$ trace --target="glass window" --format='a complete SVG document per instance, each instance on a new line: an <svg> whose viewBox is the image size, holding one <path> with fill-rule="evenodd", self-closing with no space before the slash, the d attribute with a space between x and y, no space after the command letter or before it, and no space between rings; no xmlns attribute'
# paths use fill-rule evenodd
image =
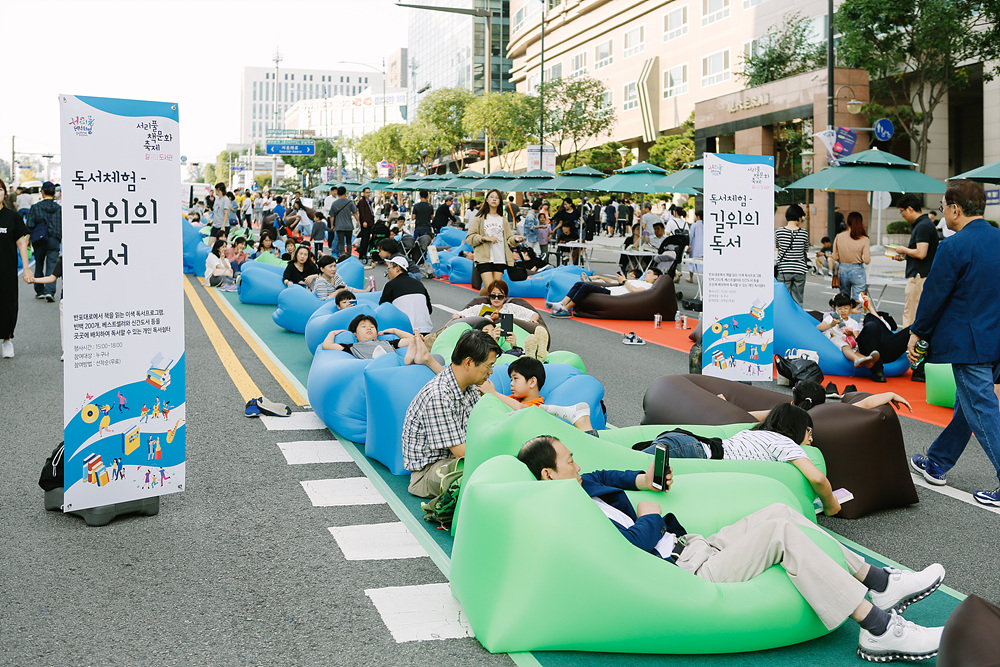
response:
<svg viewBox="0 0 1000 667"><path fill-rule="evenodd" d="M255 102L257 99L257 90L258 88L257 83L259 82L254 81L253 84L253 90L252 94L253 96L252 98Z"/></svg>
<svg viewBox="0 0 1000 667"><path fill-rule="evenodd" d="M624 33L623 52L623 57L627 58L642 52L645 47L644 38L644 26L639 26Z"/></svg>
<svg viewBox="0 0 1000 667"><path fill-rule="evenodd" d="M757 38L743 43L743 55L745 60L759 55L762 48L762 38Z"/></svg>
<svg viewBox="0 0 1000 667"><path fill-rule="evenodd" d="M570 74L570 78L582 76L587 74L587 53L585 51L574 55L571 59Z"/></svg>
<svg viewBox="0 0 1000 667"><path fill-rule="evenodd" d="M764 2L766 0L743 0L743 8L746 9L756 6Z"/></svg>
<svg viewBox="0 0 1000 667"><path fill-rule="evenodd" d="M623 90L623 110L629 110L638 107L639 101L636 82L629 82L624 85Z"/></svg>
<svg viewBox="0 0 1000 667"><path fill-rule="evenodd" d="M562 63L556 63L551 66L547 74L547 80L552 81L562 78Z"/></svg>
<svg viewBox="0 0 1000 667"><path fill-rule="evenodd" d="M730 0L702 0L702 26L707 26L730 16Z"/></svg>
<svg viewBox="0 0 1000 667"><path fill-rule="evenodd" d="M730 76L730 51L727 49L707 56L702 59L703 70L701 86L705 87L729 80Z"/></svg>
<svg viewBox="0 0 1000 667"><path fill-rule="evenodd" d="M610 39L595 46L595 58L594 69L597 70L613 63L613 40Z"/></svg>
<svg viewBox="0 0 1000 667"><path fill-rule="evenodd" d="M663 41L668 41L677 38L686 34L688 30L688 6L683 6L664 15L664 29Z"/></svg>
<svg viewBox="0 0 1000 667"><path fill-rule="evenodd" d="M688 67L686 63L663 71L663 98L677 97L688 92Z"/></svg>
<svg viewBox="0 0 1000 667"><path fill-rule="evenodd" d="M605 90L602 96L601 104L598 113L602 115L609 115L613 113L613 91L609 90Z"/></svg>

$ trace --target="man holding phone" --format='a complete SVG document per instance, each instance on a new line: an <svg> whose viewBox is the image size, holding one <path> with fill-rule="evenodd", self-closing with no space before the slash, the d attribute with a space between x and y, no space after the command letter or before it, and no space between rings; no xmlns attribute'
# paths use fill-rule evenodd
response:
<svg viewBox="0 0 1000 667"><path fill-rule="evenodd" d="M539 481L575 479L630 543L708 581L723 583L749 581L777 563L783 566L793 584L829 630L833 630L849 617L861 624L858 655L869 661L929 659L937 654L943 627L925 628L903 619L899 614L912 603L924 598L939 587L945 575L944 567L936 563L919 572L904 572L890 568L874 568L838 542L849 570L845 569L813 541L811 534L820 540L831 539L823 530L787 505L773 504L751 514L708 537L687 532L673 514L662 515L659 503L643 500L634 507L624 491L652 491L655 462L645 471L598 471L582 474L569 449L554 436L541 435L528 441L516 456ZM674 478L668 470L663 479L663 492L668 492Z"/></svg>

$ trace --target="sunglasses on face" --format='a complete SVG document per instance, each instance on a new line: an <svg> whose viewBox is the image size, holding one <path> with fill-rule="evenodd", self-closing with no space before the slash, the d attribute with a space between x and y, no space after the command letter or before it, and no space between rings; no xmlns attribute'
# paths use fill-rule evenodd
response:
<svg viewBox="0 0 1000 667"><path fill-rule="evenodd" d="M504 299L506 295L500 294L490 294L489 297L492 300L497 300Z"/></svg>

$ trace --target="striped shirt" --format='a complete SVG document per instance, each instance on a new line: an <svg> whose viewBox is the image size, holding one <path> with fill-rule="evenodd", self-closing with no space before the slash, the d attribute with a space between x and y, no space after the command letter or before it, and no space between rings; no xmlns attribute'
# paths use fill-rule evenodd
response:
<svg viewBox="0 0 1000 667"><path fill-rule="evenodd" d="M332 283L321 274L313 283L313 291L318 298L326 300L338 289L346 286L346 284L339 274L334 274Z"/></svg>
<svg viewBox="0 0 1000 667"><path fill-rule="evenodd" d="M803 448L784 435L772 431L746 430L722 441L725 459L736 460L756 460L786 462L807 457Z"/></svg>
<svg viewBox="0 0 1000 667"><path fill-rule="evenodd" d="M778 251L777 262L779 273L798 274L806 274L808 267L807 253L809 245L809 232L804 229L791 230L786 227L782 227L775 230L775 245Z"/></svg>

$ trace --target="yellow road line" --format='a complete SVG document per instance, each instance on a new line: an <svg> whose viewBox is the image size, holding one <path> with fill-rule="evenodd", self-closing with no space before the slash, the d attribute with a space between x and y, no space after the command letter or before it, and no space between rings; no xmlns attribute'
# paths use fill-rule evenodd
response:
<svg viewBox="0 0 1000 667"><path fill-rule="evenodd" d="M262 396L261 392L251 378L209 313L194 287L189 276L185 276L184 285L185 293L226 370L245 401Z"/></svg>
<svg viewBox="0 0 1000 667"><path fill-rule="evenodd" d="M300 406L308 405L308 401L289 380L285 374L280 370L273 360L261 347L257 341L246 329L243 325L232 313L231 309L221 296L216 289L205 288L230 323L254 352L263 364L288 395L291 401Z"/></svg>

